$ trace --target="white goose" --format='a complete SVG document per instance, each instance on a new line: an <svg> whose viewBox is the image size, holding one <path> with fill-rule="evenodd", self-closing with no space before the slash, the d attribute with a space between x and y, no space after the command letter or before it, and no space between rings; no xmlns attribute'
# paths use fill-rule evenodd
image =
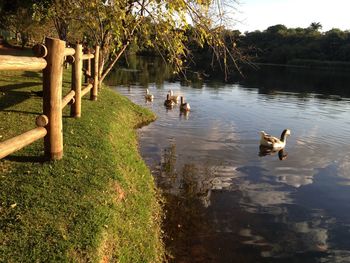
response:
<svg viewBox="0 0 350 263"><path fill-rule="evenodd" d="M154 97L152 94L151 95L148 89L146 89L146 93L145 98L146 100L153 101Z"/></svg>
<svg viewBox="0 0 350 263"><path fill-rule="evenodd" d="M174 95L172 90L169 90L170 98L173 102L177 104L179 99L179 96L175 95Z"/></svg>
<svg viewBox="0 0 350 263"><path fill-rule="evenodd" d="M266 147L273 149L282 149L285 147L286 143L286 139L291 133L289 129L285 129L282 133L280 139L277 138L265 133L264 131L261 131L260 145Z"/></svg>
<svg viewBox="0 0 350 263"><path fill-rule="evenodd" d="M181 97L180 110L183 111L187 112L190 111L190 107L189 103L185 102L184 103L184 98L182 95Z"/></svg>

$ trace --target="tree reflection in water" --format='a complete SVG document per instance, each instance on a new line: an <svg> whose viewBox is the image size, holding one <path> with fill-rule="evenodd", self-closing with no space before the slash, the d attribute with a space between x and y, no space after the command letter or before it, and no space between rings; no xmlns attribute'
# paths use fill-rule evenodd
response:
<svg viewBox="0 0 350 263"><path fill-rule="evenodd" d="M119 75L120 80L111 80L110 84L116 87L134 101L153 110L159 117L157 121L143 129L140 150L155 172L154 176L163 192L166 200L167 217L164 221L165 227L167 248L176 258L172 262L260 262L264 263L315 262L350 262L349 229L350 216L349 187L349 126L349 73L338 76L337 72L271 67L262 67L258 72L245 74L247 78L239 80L239 84L224 84L213 79L180 83L167 79L169 71L158 61L134 60L130 59L130 69L119 68L114 77ZM287 146L289 156L285 151L275 152L260 152L260 159L257 153L256 129L266 128L266 119L271 127L287 122L299 136L295 136ZM175 109L166 112L163 103L166 92L171 88L180 91L188 98L194 110L188 120ZM145 104L143 94L149 85L155 97L154 103Z"/></svg>
<svg viewBox="0 0 350 263"><path fill-rule="evenodd" d="M184 113L184 111L180 111L180 115L179 113L180 119L183 118L186 120L188 120L190 115L190 112L189 111L185 111Z"/></svg>
<svg viewBox="0 0 350 263"><path fill-rule="evenodd" d="M225 178L215 177L215 169L208 166L200 166L193 163L185 163L179 172L176 168L176 145L172 144L164 149L158 171L155 173L159 176L155 176L158 185L164 192L165 202L166 220L164 220L165 233L167 233L165 241L170 254L175 253L176 249L176 262L181 262L181 260L188 260L192 256L196 258L195 262L215 262L213 253L204 248L206 247L202 244L206 242L207 237L215 235L215 230L211 222L209 222L206 209L211 205L210 199L212 191L230 187L231 183L231 178Z"/></svg>

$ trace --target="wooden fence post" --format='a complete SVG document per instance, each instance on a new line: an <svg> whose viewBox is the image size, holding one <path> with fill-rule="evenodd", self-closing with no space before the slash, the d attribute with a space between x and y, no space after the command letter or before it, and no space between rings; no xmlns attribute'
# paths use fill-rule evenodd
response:
<svg viewBox="0 0 350 263"><path fill-rule="evenodd" d="M72 73L72 88L75 92L75 101L76 102L71 105L71 116L77 118L81 117L81 98L82 78L82 71L83 67L82 52L82 45L77 43L74 56L75 60L73 64Z"/></svg>
<svg viewBox="0 0 350 263"><path fill-rule="evenodd" d="M90 98L92 100L97 100L98 91L99 83L99 59L100 47L98 46L95 47L94 62L94 69L93 80L94 78L93 88L91 89Z"/></svg>
<svg viewBox="0 0 350 263"><path fill-rule="evenodd" d="M91 59L87 59L85 63L86 67L85 78L85 83L87 83L88 85L89 81L90 77L91 79ZM87 54L90 55L91 53L90 48L87 48Z"/></svg>
<svg viewBox="0 0 350 263"><path fill-rule="evenodd" d="M62 102L62 81L64 58L65 42L58 39L50 38L45 38L45 45L48 51L48 54L45 58L47 62L47 66L43 71L43 113L48 117L49 121L48 125L46 126L47 134L44 139L45 153L51 160L58 160L63 157L63 153L62 108L61 106Z"/></svg>

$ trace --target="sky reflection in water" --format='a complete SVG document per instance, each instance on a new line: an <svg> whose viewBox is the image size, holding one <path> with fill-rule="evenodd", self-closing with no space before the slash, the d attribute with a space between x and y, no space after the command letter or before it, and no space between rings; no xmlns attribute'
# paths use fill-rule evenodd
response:
<svg viewBox="0 0 350 263"><path fill-rule="evenodd" d="M163 189L169 203L166 223L168 248L176 258L172 262L350 262L350 144L350 100L336 96L326 97L310 93L294 93L282 91L264 92L257 88L251 88L246 84L203 84L200 89L169 82L155 84L151 82L135 83L117 87L117 91L127 96L133 101L154 111L158 117L157 121L140 130L140 152L152 170L158 184ZM278 153L259 157L259 131L263 130L278 137L285 127L292 130L281 162ZM181 115L177 106L169 111L162 106L169 88L176 94L185 96L192 109L188 116ZM146 86L155 97L153 102L145 102L144 97Z"/></svg>

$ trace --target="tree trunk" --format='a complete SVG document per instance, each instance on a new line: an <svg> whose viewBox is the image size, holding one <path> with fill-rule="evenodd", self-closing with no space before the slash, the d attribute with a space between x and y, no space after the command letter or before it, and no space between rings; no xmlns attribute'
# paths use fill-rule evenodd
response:
<svg viewBox="0 0 350 263"><path fill-rule="evenodd" d="M55 17L54 22L55 27L60 39L66 41L67 39L68 32L69 28L69 26L64 19L60 18L56 18Z"/></svg>
<svg viewBox="0 0 350 263"><path fill-rule="evenodd" d="M111 70L115 64L119 59L121 56L125 51L129 44L130 43L126 43L119 52L113 60L107 67L103 72L101 76L100 81L101 83Z"/></svg>

